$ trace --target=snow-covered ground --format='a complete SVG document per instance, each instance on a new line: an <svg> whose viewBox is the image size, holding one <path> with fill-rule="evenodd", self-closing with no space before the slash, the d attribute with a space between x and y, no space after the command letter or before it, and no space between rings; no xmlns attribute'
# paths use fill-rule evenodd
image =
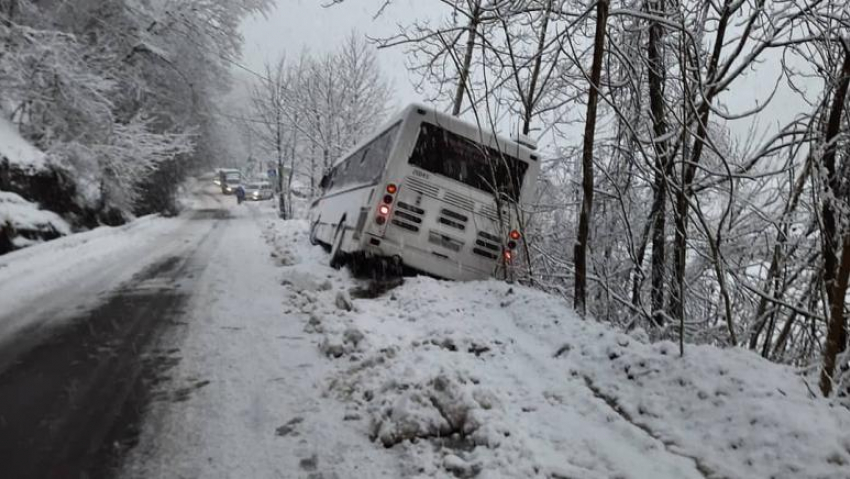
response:
<svg viewBox="0 0 850 479"><path fill-rule="evenodd" d="M186 403L156 406L143 440L127 470L131 477L332 477L689 478L850 478L850 412L814 397L799 374L743 351L690 346L682 359L673 343L645 344L640 334L629 336L575 316L563 300L524 287L493 281L458 283L410 277L402 285L384 292L327 266L328 256L320 247L309 246L306 222L276 220L271 205L244 205L221 238L219 259L207 267L201 279L205 292L198 294L177 375L177 382L211 381Z"/></svg>
<svg viewBox="0 0 850 479"><path fill-rule="evenodd" d="M639 334L635 338L579 318L559 299L524 287L493 281L457 283L415 277L373 299L357 299L366 285L325 266L328 257L320 248L309 246L304 222L269 224L290 299L312 339L335 366L322 382L324 394L337 400L376 449L391 448L402 458L407 476L442 477L450 473L464 477L674 478L705 477L754 478L850 478L850 412L814 397L802 378L790 369L766 361L745 351L689 346L683 359L674 343L645 344Z"/></svg>
<svg viewBox="0 0 850 479"><path fill-rule="evenodd" d="M158 349L169 352L176 365L168 372L169 379L158 385L155 400L144 420L138 446L130 452L121 477L140 478L163 477L245 478L304 477L318 471L335 472L322 477L400 477L395 456L376 446L345 418L345 408L326 394L325 380L335 374L336 365L323 357L312 336L304 331L306 317L293 304L293 290L280 284L290 276L286 267L291 260L276 254L270 243L274 240L275 202L245 203L236 207L227 196L218 207L227 208L227 218L220 221L212 240L194 254L195 285L182 322L186 326ZM339 275L336 288L345 288L349 282Z"/></svg>
<svg viewBox="0 0 850 479"><path fill-rule="evenodd" d="M306 222L277 220L273 201L241 205L202 186L185 203L191 211L177 219L146 218L121 228L103 228L22 250L0 258L0 336L38 325L36 311L67 301L66 309L97 291L112 288L143 265L188 249L189 299L179 320L157 351L169 366L143 419L138 445L129 453L122 477L321 478L477 477L486 478L850 478L850 412L815 396L799 374L744 351L689 346L683 359L673 343L646 344L642 334L626 335L575 316L563 300L517 285L493 281L458 283L411 277L387 290L328 267L328 256L321 248L309 245Z"/></svg>

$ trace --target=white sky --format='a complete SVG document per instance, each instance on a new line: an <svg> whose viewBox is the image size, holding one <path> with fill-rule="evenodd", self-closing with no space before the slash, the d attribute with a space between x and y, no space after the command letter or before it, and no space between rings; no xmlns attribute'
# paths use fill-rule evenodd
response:
<svg viewBox="0 0 850 479"><path fill-rule="evenodd" d="M262 71L264 62L273 61L282 55L297 56L304 48L316 52L325 52L337 49L352 31L373 37L388 36L398 31L397 24L426 14L425 4L429 4L431 11L435 4L428 0L395 0L377 19L373 18L383 4L384 0L347 0L341 4L326 8L322 6L328 0L277 0L278 6L268 18L257 17L244 22L242 30L245 40L243 59L245 65L256 71ZM398 106L422 100L415 91L405 69L405 56L402 48L379 49L378 55L382 71L395 87Z"/></svg>
<svg viewBox="0 0 850 479"><path fill-rule="evenodd" d="M254 71L262 72L266 61L273 61L283 54L296 56L304 49L316 52L324 52L336 49L352 31L373 37L387 37L397 32L400 24L410 24L413 20L426 18L441 10L440 2L433 0L393 0L383 14L374 19L385 0L346 0L342 3L328 8L321 6L330 0L277 0L278 7L266 18L259 17L250 19L243 24L242 30L245 40L243 63ZM779 74L779 52L763 56L765 60L732 85L730 91L719 96L720 105L735 114L750 110L767 100ZM728 123L733 135L740 140L746 140L754 123L757 127L756 141L763 140L765 131L774 131L799 113L808 111L808 107L782 81L780 90L766 110L756 118L748 118ZM412 83L418 79L408 75L403 48L396 47L377 51L382 71L391 81L395 89L395 106L400 107L408 103L422 101L422 97L416 93ZM572 135L580 143L581 131L581 127ZM816 95L821 85L817 85L812 93Z"/></svg>

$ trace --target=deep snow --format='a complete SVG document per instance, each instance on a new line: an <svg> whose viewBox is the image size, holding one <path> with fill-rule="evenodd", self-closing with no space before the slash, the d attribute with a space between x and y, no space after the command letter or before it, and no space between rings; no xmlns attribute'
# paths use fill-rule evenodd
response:
<svg viewBox="0 0 850 479"><path fill-rule="evenodd" d="M461 283L417 277L385 291L327 266L329 256L319 247L309 246L306 222L277 220L273 201L239 205L209 188L185 201L201 218L144 218L122 228L102 228L22 250L0 258L0 337L60 319L37 313L72 307L116 285L143 266L183 248L192 248L193 276L191 298L173 336L160 346L174 364L155 391L156 399L144 416L139 442L127 458L122 477L264 477L362 478L375 477L588 478L850 478L850 412L812 394L802 375L745 351L689 346L681 359L673 343L645 344L643 334L627 335L575 316L563 300L523 287L493 280Z"/></svg>
<svg viewBox="0 0 850 479"><path fill-rule="evenodd" d="M364 284L328 267L326 253L307 244L306 223L296 221L272 225L278 257L287 259L282 269L293 301L314 341L336 367L324 381L325 391L358 420L364 440L373 441L376 451L389 446L402 457L407 476L442 477L449 473L461 477L678 478L720 477L739 478L850 478L850 412L812 395L802 376L789 368L776 365L746 351L690 345L682 359L673 343L644 344L641 335L629 336L577 317L563 300L521 286L492 281L456 283L421 277L407 279L404 284L373 299L355 297Z"/></svg>

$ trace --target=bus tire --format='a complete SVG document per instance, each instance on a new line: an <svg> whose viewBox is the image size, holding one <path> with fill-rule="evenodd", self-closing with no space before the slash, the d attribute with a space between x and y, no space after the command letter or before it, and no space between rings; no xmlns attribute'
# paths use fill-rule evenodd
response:
<svg viewBox="0 0 850 479"><path fill-rule="evenodd" d="M348 255L348 266L352 274L356 278L364 278L369 276L371 271L371 262L363 252L356 252Z"/></svg>
<svg viewBox="0 0 850 479"><path fill-rule="evenodd" d="M330 266L335 269L340 269L345 264L345 256L342 250L342 245L344 238L345 226L343 221L341 221L338 226L335 234L331 250Z"/></svg>
<svg viewBox="0 0 850 479"><path fill-rule="evenodd" d="M309 235L309 241L311 245L316 246L320 244L320 243L317 237L317 232L319 224L318 220L312 224L310 228Z"/></svg>

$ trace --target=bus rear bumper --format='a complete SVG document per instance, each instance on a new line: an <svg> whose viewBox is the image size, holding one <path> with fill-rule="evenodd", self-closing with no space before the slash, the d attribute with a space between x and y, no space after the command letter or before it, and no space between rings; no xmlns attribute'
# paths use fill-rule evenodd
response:
<svg viewBox="0 0 850 479"><path fill-rule="evenodd" d="M437 251L425 250L407 245L402 245L386 238L378 238L381 244L375 245L372 239L377 237L367 234L367 240L364 248L367 254L371 255L391 258L395 257L399 259L402 265L440 278L462 281L478 280L491 278L495 269L490 271L482 270L465 265L454 259Z"/></svg>

